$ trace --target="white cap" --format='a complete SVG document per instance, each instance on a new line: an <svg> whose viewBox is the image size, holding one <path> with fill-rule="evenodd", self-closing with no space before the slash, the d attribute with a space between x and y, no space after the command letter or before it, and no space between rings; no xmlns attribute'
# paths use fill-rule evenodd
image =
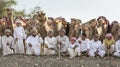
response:
<svg viewBox="0 0 120 67"><path fill-rule="evenodd" d="M50 32L54 33L54 31L52 30L50 30L46 33L49 34Z"/></svg>
<svg viewBox="0 0 120 67"><path fill-rule="evenodd" d="M37 29L33 29L32 28L31 33L35 32L33 33L38 33Z"/></svg>
<svg viewBox="0 0 120 67"><path fill-rule="evenodd" d="M11 33L11 30L10 29L6 29L4 32L4 33L8 32Z"/></svg>
<svg viewBox="0 0 120 67"><path fill-rule="evenodd" d="M21 23L22 21L20 19L16 19L15 22L16 23Z"/></svg>
<svg viewBox="0 0 120 67"><path fill-rule="evenodd" d="M60 32L64 32L65 33L67 32L63 29L63 30L58 31Z"/></svg>

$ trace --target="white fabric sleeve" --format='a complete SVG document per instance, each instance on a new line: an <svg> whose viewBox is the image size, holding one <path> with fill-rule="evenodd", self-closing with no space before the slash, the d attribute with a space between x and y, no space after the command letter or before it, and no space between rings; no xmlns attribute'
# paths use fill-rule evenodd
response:
<svg viewBox="0 0 120 67"><path fill-rule="evenodd" d="M11 40L11 48L15 48L14 39L11 35L12 42Z"/></svg>
<svg viewBox="0 0 120 67"><path fill-rule="evenodd" d="M67 37L65 37L65 41L62 41L62 44L69 44L69 38Z"/></svg>
<svg viewBox="0 0 120 67"><path fill-rule="evenodd" d="M47 40L47 37L45 37L44 41L45 45L47 45L48 47L49 43Z"/></svg>
<svg viewBox="0 0 120 67"><path fill-rule="evenodd" d="M87 39L87 49L91 48L90 47L90 41L91 40Z"/></svg>
<svg viewBox="0 0 120 67"><path fill-rule="evenodd" d="M14 33L13 34L15 40L17 37L16 33L16 29L14 29Z"/></svg>
<svg viewBox="0 0 120 67"><path fill-rule="evenodd" d="M93 50L92 42L93 41L89 42L89 50Z"/></svg>
<svg viewBox="0 0 120 67"><path fill-rule="evenodd" d="M56 45L57 44L57 40L55 36L55 39L53 43L54 44Z"/></svg>
<svg viewBox="0 0 120 67"><path fill-rule="evenodd" d="M26 39L26 36L24 28L22 27L23 39Z"/></svg>
<svg viewBox="0 0 120 67"><path fill-rule="evenodd" d="M44 43L43 42L43 40L41 36L39 39L40 44Z"/></svg>
<svg viewBox="0 0 120 67"><path fill-rule="evenodd" d="M115 50L116 52L119 51L118 46L119 48L118 44L119 46L118 40L115 44Z"/></svg>
<svg viewBox="0 0 120 67"><path fill-rule="evenodd" d="M26 46L27 48L29 43L30 43L29 39L31 38L29 37L25 40L26 44Z"/></svg>

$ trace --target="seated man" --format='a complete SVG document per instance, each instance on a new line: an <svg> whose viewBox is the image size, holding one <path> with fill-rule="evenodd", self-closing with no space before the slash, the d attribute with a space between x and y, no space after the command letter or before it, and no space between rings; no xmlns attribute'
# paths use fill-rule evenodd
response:
<svg viewBox="0 0 120 67"><path fill-rule="evenodd" d="M40 56L41 46L42 42L43 44L43 40L41 36L37 35L37 33L38 35L37 30L33 29L32 31L31 29L31 34L26 40L26 45L27 51L26 49L26 54L30 55L34 55L33 54L38 56L39 54Z"/></svg>
<svg viewBox="0 0 120 67"><path fill-rule="evenodd" d="M54 31L52 30L48 31L47 35L48 34L45 38L44 44L45 42L44 53L46 55L52 55L56 54L56 50L55 52L57 42L56 38L54 36L54 32Z"/></svg>
<svg viewBox="0 0 120 67"><path fill-rule="evenodd" d="M79 43L80 44L81 54L86 55L84 54L88 55L89 49L89 39L87 38L85 33L82 33L82 36L78 38L77 43Z"/></svg>
<svg viewBox="0 0 120 67"><path fill-rule="evenodd" d="M77 41L76 37L71 37L68 49L68 53L69 53L71 59L75 57L76 55L80 56L81 54L80 48L80 44L76 43L76 39Z"/></svg>
<svg viewBox="0 0 120 67"><path fill-rule="evenodd" d="M99 36L100 35L96 34L95 33L94 38L90 43L89 48L90 46L89 55L90 56L94 57L98 56L103 57L104 56L106 52L105 52L103 44L102 44L100 40L99 42Z"/></svg>
<svg viewBox="0 0 120 67"><path fill-rule="evenodd" d="M61 47L60 48L60 52L64 53L64 51L65 53L68 47L69 42L69 38L64 34L66 33L65 30L60 30L59 33L60 34L56 37L57 41L57 48ZM58 52L58 51L57 50L57 52Z"/></svg>
<svg viewBox="0 0 120 67"><path fill-rule="evenodd" d="M114 47L115 41L111 33L107 33L106 36L106 37L103 42L104 45L106 50L107 56L108 58L110 54L111 55L112 55L114 51Z"/></svg>
<svg viewBox="0 0 120 67"><path fill-rule="evenodd" d="M14 39L11 35L11 31L8 29L7 28L4 32L5 34L6 35L2 36L2 45L3 53L2 51L3 55L4 56L9 54L13 54L13 49L14 43L13 44L14 40Z"/></svg>
<svg viewBox="0 0 120 67"><path fill-rule="evenodd" d="M114 52L113 56L118 57L120 57L120 35L118 35L119 39L116 41L115 46L115 52Z"/></svg>

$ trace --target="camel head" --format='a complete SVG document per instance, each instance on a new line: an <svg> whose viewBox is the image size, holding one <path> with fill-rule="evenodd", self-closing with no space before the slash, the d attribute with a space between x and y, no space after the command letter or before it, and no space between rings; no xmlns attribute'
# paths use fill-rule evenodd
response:
<svg viewBox="0 0 120 67"><path fill-rule="evenodd" d="M71 25L75 25L76 21L76 19L75 18L71 18Z"/></svg>
<svg viewBox="0 0 120 67"><path fill-rule="evenodd" d="M88 21L91 27L96 27L97 25L97 20L95 19L90 19L92 20Z"/></svg>
<svg viewBox="0 0 120 67"><path fill-rule="evenodd" d="M42 11L38 11L40 12L37 12L37 16L36 16L39 21L43 23L47 21L46 14L46 13Z"/></svg>
<svg viewBox="0 0 120 67"><path fill-rule="evenodd" d="M82 22L80 19L76 19L75 26L74 28L77 29L81 28Z"/></svg>
<svg viewBox="0 0 120 67"><path fill-rule="evenodd" d="M98 26L101 26L106 24L107 26L109 23L109 21L105 18L107 17L101 16L97 19L98 23Z"/></svg>
<svg viewBox="0 0 120 67"><path fill-rule="evenodd" d="M62 17L58 17L55 19L55 24L56 22L57 26L58 31L62 29L64 29L65 26L64 25L65 21L64 23L64 18Z"/></svg>
<svg viewBox="0 0 120 67"><path fill-rule="evenodd" d="M47 24L50 25L54 23L54 18L52 17L48 17Z"/></svg>
<svg viewBox="0 0 120 67"><path fill-rule="evenodd" d="M1 19L0 20L1 25L5 25L7 21L3 18Z"/></svg>
<svg viewBox="0 0 120 67"><path fill-rule="evenodd" d="M118 21L113 21L111 24L111 29L114 25L118 24Z"/></svg>

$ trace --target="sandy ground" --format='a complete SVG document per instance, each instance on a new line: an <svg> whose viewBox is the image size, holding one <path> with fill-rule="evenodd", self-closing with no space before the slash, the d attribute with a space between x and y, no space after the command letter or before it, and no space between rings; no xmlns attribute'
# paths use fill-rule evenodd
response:
<svg viewBox="0 0 120 67"><path fill-rule="evenodd" d="M82 58L78 57L77 57L73 59L69 59L69 57L65 56L67 57L63 57L63 56L60 58L59 58L56 56L34 56L18 55L10 55L8 56L3 56L5 57L1 56L0 59L0 67L120 67L120 58L111 58L109 59L99 58L83 57Z"/></svg>

